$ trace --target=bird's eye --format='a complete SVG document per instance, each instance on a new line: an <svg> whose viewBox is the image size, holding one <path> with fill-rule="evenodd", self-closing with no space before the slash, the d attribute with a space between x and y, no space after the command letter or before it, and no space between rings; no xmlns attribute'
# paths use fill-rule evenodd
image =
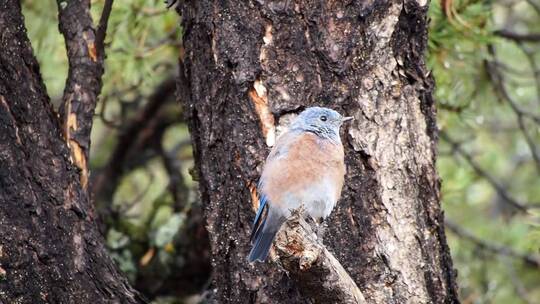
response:
<svg viewBox="0 0 540 304"><path fill-rule="evenodd" d="M327 121L327 116L324 116L324 115L320 117L320 120L324 122L325 121Z"/></svg>

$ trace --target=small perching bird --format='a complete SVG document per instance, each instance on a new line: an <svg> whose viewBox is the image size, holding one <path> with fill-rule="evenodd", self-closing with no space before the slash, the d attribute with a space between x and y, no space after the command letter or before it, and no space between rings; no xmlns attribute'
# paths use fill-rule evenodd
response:
<svg viewBox="0 0 540 304"><path fill-rule="evenodd" d="M346 170L344 162L344 152L339 133L341 125L353 117L344 117L334 110L320 107L311 107L303 111L292 123L287 131L279 137L275 145L267 158L258 186L259 198L259 207L254 222L250 240L253 246L248 258L251 263L256 260L264 261L267 257L274 238L281 226L291 215L291 211L297 209L303 205L307 214L319 223L330 214L340 196Z"/></svg>

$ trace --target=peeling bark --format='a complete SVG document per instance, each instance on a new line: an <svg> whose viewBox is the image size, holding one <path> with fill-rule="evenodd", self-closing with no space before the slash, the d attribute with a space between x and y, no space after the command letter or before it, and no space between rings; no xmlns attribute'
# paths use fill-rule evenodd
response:
<svg viewBox="0 0 540 304"><path fill-rule="evenodd" d="M95 108L102 86L102 76L104 72L103 66L105 57L104 50L104 42L107 26L108 14L100 22L100 31L98 36L93 26L93 22L90 13L90 0L79 0L65 1L57 0L59 13L59 28L65 39L66 49L68 54L69 68L63 99L59 112L64 136L70 150L72 161L80 170L80 179L82 187L86 191L88 187L89 175L88 161L90 146L90 136ZM105 13L110 13L110 8L112 1L108 0Z"/></svg>
<svg viewBox="0 0 540 304"><path fill-rule="evenodd" d="M423 1L320 1L215 1L185 1L182 11L186 55L185 74L192 90L185 107L189 120L206 219L211 241L214 272L211 298L217 303L307 303L301 288L275 263L249 265L245 258L249 250L249 231L254 214L250 186L256 184L268 149L268 135L273 126L278 133L298 110L311 105L327 106L357 120L342 133L348 169L345 188L341 199L329 220L325 244L353 279L369 303L458 303L455 274L445 237L443 215L440 205L440 182L435 169L437 133L433 97L433 81L425 66L424 57L427 38L427 3ZM267 112L273 113L273 120L268 118Z"/></svg>
<svg viewBox="0 0 540 304"><path fill-rule="evenodd" d="M129 285L108 256L94 220L87 212L90 208L90 202L79 177L79 171L70 160L70 152L62 135L62 129L48 97L25 29L19 0L0 1L0 115L0 303L143 303L142 299Z"/></svg>

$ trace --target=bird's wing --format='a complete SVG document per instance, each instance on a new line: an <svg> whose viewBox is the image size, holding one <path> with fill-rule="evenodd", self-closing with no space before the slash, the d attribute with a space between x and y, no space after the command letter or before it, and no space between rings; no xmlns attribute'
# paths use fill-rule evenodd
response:
<svg viewBox="0 0 540 304"><path fill-rule="evenodd" d="M265 224L269 212L268 195L263 190L263 186L267 177L264 173L269 164L284 163L282 162L287 160L285 159L290 145L294 142L295 136L292 132L288 132L279 137L275 145L268 156L265 164L265 168L262 175L258 185L259 201L259 207L254 220L250 240L252 243L257 238ZM276 176L276 178L280 178L283 176Z"/></svg>

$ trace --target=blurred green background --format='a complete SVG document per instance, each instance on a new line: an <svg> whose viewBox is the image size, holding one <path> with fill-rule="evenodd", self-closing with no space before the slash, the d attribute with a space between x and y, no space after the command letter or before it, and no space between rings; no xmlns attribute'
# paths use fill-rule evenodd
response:
<svg viewBox="0 0 540 304"><path fill-rule="evenodd" d="M431 2L428 63L437 84L435 95L438 105L438 123L441 130L438 167L442 182L443 204L447 221L447 235L458 276L462 303L540 303L540 211L540 102L540 0L451 1ZM196 177L190 174L193 162L187 127L182 118L180 105L176 103L174 79L182 50L179 17L174 10L167 10L161 0L115 1L107 33L107 54L103 91L96 112L92 137L91 166L94 197L103 222L101 227L113 256L135 286L156 303L195 303L200 300L210 272L207 236L201 223L201 213L196 193ZM23 7L27 27L48 91L55 106L59 105L67 74L67 60L63 39L58 30L55 0L24 0ZM104 0L96 0L91 2L94 20L98 20Z"/></svg>

